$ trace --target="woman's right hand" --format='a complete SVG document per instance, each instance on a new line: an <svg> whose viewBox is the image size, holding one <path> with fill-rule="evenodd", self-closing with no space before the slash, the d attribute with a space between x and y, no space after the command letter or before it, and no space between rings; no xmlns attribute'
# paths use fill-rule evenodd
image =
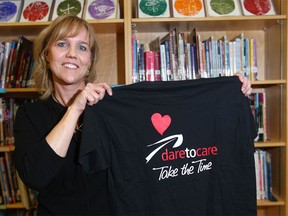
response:
<svg viewBox="0 0 288 216"><path fill-rule="evenodd" d="M106 91L108 94L108 95L112 96L112 90L110 86L106 83L92 84L94 83L87 83L85 87L77 96L72 104L73 105L75 105L77 110L81 113L83 112L87 104L91 106L98 103L98 102L104 98Z"/></svg>

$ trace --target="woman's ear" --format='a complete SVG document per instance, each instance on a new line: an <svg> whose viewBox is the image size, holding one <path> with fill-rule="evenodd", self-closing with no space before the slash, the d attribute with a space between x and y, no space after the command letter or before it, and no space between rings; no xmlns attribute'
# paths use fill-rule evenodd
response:
<svg viewBox="0 0 288 216"><path fill-rule="evenodd" d="M49 50L45 51L45 55L44 53L45 59L47 62L47 63L51 62L49 60L49 56L48 51Z"/></svg>

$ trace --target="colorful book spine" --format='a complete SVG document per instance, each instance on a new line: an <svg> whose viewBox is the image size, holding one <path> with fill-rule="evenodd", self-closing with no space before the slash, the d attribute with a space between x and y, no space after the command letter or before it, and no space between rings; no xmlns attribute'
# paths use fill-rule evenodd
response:
<svg viewBox="0 0 288 216"><path fill-rule="evenodd" d="M145 60L146 77L146 81L155 81L155 58L154 51L146 51L144 52Z"/></svg>
<svg viewBox="0 0 288 216"><path fill-rule="evenodd" d="M139 44L138 57L138 72L139 82L142 82L146 80L145 77L145 65L144 50L144 44Z"/></svg>
<svg viewBox="0 0 288 216"><path fill-rule="evenodd" d="M167 70L166 65L167 67L166 57L166 53L165 46L164 44L160 44L160 51L161 67L161 80L163 81L167 81Z"/></svg>
<svg viewBox="0 0 288 216"><path fill-rule="evenodd" d="M161 63L160 56L160 52L156 51L152 51L154 52L154 80L157 81L161 81Z"/></svg>

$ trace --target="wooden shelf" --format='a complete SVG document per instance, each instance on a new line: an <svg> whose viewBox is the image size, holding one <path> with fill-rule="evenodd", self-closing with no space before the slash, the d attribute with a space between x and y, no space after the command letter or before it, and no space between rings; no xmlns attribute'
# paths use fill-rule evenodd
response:
<svg viewBox="0 0 288 216"><path fill-rule="evenodd" d="M47 21L49 22L18 22L10 23L0 22L1 36L2 37L14 35L26 35L29 39L29 36L32 36L39 32L43 29L49 25L50 25L51 21ZM122 19L108 19L110 20L89 21L88 22L92 24L97 34L122 33L121 34L125 33L124 32L124 20Z"/></svg>
<svg viewBox="0 0 288 216"><path fill-rule="evenodd" d="M286 146L286 143L284 142L279 142L268 141L264 142L257 142L253 143L255 144L255 147L260 148L276 147L282 147Z"/></svg>
<svg viewBox="0 0 288 216"><path fill-rule="evenodd" d="M257 205L258 207L269 206L284 206L285 204L285 202L283 200L277 201L261 200L257 200Z"/></svg>
<svg viewBox="0 0 288 216"><path fill-rule="evenodd" d="M8 145L6 146L0 146L0 152L9 152L14 151L15 147L14 145Z"/></svg>
<svg viewBox="0 0 288 216"><path fill-rule="evenodd" d="M221 17L216 17L194 18L132 18L132 27L137 27L137 31L142 32L168 32L172 28L176 27L180 30L191 30L196 27L198 31L239 31L262 30L268 29L272 26L279 25L287 19L286 15L279 15L275 16L246 16ZM217 23L217 25L214 24Z"/></svg>

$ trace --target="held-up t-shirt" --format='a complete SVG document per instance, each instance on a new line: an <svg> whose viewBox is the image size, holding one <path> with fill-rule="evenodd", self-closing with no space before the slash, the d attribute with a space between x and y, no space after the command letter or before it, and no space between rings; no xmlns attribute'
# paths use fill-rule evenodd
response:
<svg viewBox="0 0 288 216"><path fill-rule="evenodd" d="M256 197L254 153L253 140L256 134L248 98L241 91L241 83L237 77L224 77L187 81L157 82L145 82L113 88L113 96L107 96L98 104L87 108L84 113L84 117L79 159L87 172L92 173L108 168L109 172L108 182L112 206L116 215L219 215L223 216L244 215L256 215Z"/></svg>

